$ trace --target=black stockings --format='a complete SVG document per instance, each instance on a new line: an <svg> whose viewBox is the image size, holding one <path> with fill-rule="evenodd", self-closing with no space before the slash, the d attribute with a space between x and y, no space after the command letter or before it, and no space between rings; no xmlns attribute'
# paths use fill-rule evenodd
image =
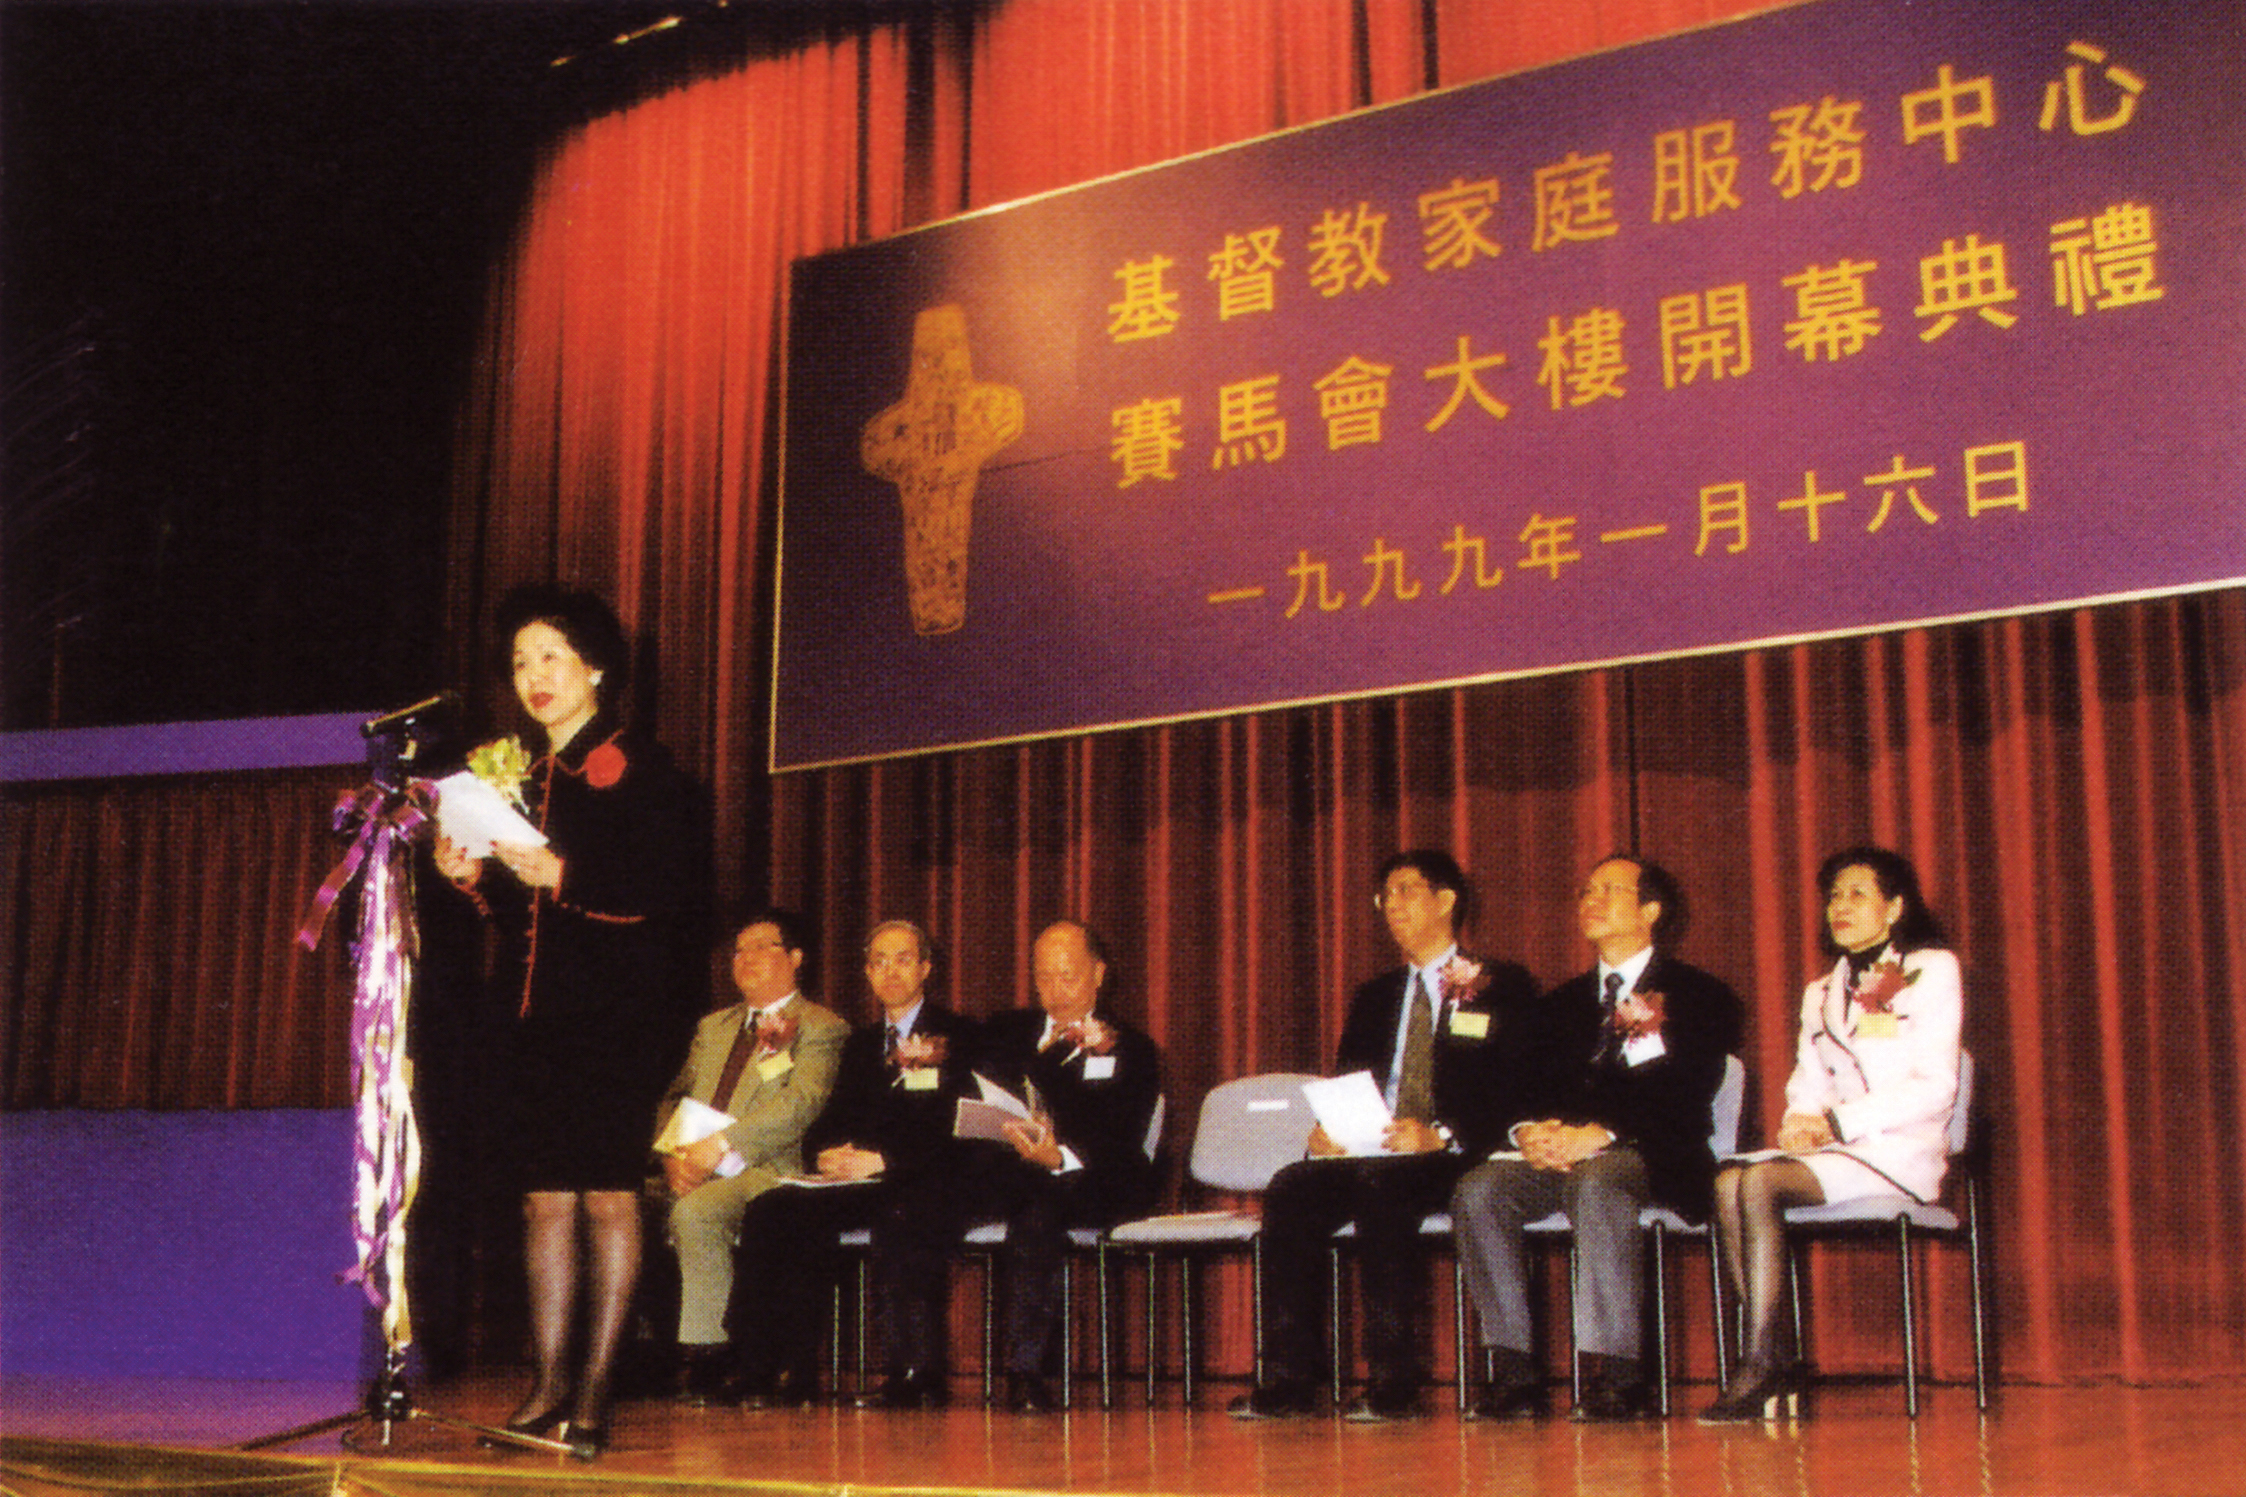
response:
<svg viewBox="0 0 2246 1497"><path fill-rule="evenodd" d="M577 1425L604 1426L614 1364L636 1284L641 1259L641 1230L637 1196L627 1191L582 1192L533 1192L525 1196L525 1253L535 1371L533 1387L509 1422L526 1425L558 1407L568 1396L569 1382L564 1366L579 1289L580 1216L584 1224L587 1289L586 1357L572 1418Z"/></svg>
<svg viewBox="0 0 2246 1497"><path fill-rule="evenodd" d="M1734 1380L1749 1378L1780 1365L1788 1356L1780 1331L1780 1308L1786 1294L1786 1249L1783 1214L1788 1207L1823 1202L1823 1192L1814 1173L1796 1158L1778 1158L1724 1168L1715 1181L1717 1240L1726 1282L1745 1307L1746 1334Z"/></svg>

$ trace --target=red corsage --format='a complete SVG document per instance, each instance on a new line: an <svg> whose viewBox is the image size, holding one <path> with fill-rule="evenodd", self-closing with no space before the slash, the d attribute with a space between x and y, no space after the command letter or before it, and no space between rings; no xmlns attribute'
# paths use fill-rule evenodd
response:
<svg viewBox="0 0 2246 1497"><path fill-rule="evenodd" d="M1665 995L1658 991L1644 990L1628 993L1618 999L1608 1020L1616 1036L1625 1043L1636 1041L1660 1033L1665 1017Z"/></svg>
<svg viewBox="0 0 2246 1497"><path fill-rule="evenodd" d="M627 757L612 741L592 749L584 763L585 778L592 787L599 789L611 788L621 779L627 767Z"/></svg>

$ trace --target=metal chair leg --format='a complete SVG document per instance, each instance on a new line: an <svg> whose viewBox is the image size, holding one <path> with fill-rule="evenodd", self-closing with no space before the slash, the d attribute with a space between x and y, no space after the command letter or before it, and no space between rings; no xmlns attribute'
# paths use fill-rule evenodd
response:
<svg viewBox="0 0 2246 1497"><path fill-rule="evenodd" d="M1062 1333L1060 1405L1066 1411L1074 1406L1072 1400L1075 1353L1075 1306L1073 1294L1073 1261L1064 1255L1061 1267L1061 1329Z"/></svg>
<svg viewBox="0 0 2246 1497"><path fill-rule="evenodd" d="M1897 1216L1897 1223L1904 1340L1906 1405L1909 1416L1915 1418L1918 1413L1917 1379L1918 1357L1910 1224L1908 1216Z"/></svg>
<svg viewBox="0 0 2246 1497"><path fill-rule="evenodd" d="M1265 1373L1263 1280L1261 1274L1261 1238L1259 1233L1251 1242L1251 1261L1252 1367L1255 1387L1262 1387Z"/></svg>
<svg viewBox="0 0 2246 1497"><path fill-rule="evenodd" d="M1181 1364L1182 1406L1189 1411L1194 1406L1196 1365L1195 1314L1195 1263L1189 1254L1182 1257L1180 1266ZM1150 1335L1150 1369L1152 1340Z"/></svg>
<svg viewBox="0 0 2246 1497"><path fill-rule="evenodd" d="M1145 1405L1151 1409L1157 1400L1157 1376L1158 1358L1157 1349L1158 1317L1156 1306L1157 1293L1158 1258L1151 1255L1147 1259L1147 1291L1142 1321L1145 1347L1145 1358L1143 1384ZM1180 1266L1181 1278L1189 1271L1185 1259L1181 1256Z"/></svg>
<svg viewBox="0 0 2246 1497"><path fill-rule="evenodd" d="M1666 1300L1665 1227L1661 1221L1655 1220L1650 1227L1653 1286L1653 1301L1659 1412L1665 1418L1671 1413L1669 1337Z"/></svg>
<svg viewBox="0 0 2246 1497"><path fill-rule="evenodd" d="M1456 1411L1463 1416L1471 1404L1471 1389L1468 1355L1470 1330L1462 1259L1456 1251L1454 1243L1452 1262L1452 1281L1454 1324L1454 1366Z"/></svg>
<svg viewBox="0 0 2246 1497"><path fill-rule="evenodd" d="M1112 1395L1109 1250L1104 1240L1096 1250L1096 1292L1098 1299L1098 1323L1100 1379L1100 1406L1103 1412L1112 1408Z"/></svg>
<svg viewBox="0 0 2246 1497"><path fill-rule="evenodd" d="M1978 1180L1969 1180L1966 1187L1967 1235L1972 1301L1976 1399L1978 1409L1985 1413L1989 1407L1986 1317L1980 1236L1980 1193Z"/></svg>
<svg viewBox="0 0 2246 1497"><path fill-rule="evenodd" d="M1711 1231L1709 1247L1717 1384L1720 1389L1729 1384L1729 1367L1727 1353L1727 1336L1720 1248L1716 1238Z"/></svg>

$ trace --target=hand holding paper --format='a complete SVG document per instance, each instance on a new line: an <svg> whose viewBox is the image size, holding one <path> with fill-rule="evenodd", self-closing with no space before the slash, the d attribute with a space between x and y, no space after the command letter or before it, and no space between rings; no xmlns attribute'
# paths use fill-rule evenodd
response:
<svg viewBox="0 0 2246 1497"><path fill-rule="evenodd" d="M1303 1095L1328 1138L1349 1157L1377 1156L1387 1152L1384 1141L1393 1118L1369 1070L1336 1077L1304 1083Z"/></svg>
<svg viewBox="0 0 2246 1497"><path fill-rule="evenodd" d="M497 790L468 770L462 770L434 782L437 799L437 821L442 834L470 857L479 859L490 855L496 843L542 847L549 839L511 806Z"/></svg>

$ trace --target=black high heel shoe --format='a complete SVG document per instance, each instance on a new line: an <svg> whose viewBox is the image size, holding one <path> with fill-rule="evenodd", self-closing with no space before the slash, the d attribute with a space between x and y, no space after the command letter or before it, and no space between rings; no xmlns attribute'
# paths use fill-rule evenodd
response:
<svg viewBox="0 0 2246 1497"><path fill-rule="evenodd" d="M1804 1368L1798 1362L1756 1368L1743 1366L1716 1401L1698 1413L1697 1421L1702 1424L1742 1423L1800 1419L1805 1410L1807 1381Z"/></svg>
<svg viewBox="0 0 2246 1497"><path fill-rule="evenodd" d="M526 1417L519 1414L508 1419L500 1428L505 1434L541 1439L559 1439L568 1421L569 1399L565 1397L542 1412ZM512 1443L487 1434L478 1442L487 1448L506 1448Z"/></svg>
<svg viewBox="0 0 2246 1497"><path fill-rule="evenodd" d="M511 1419L502 1427L509 1433L537 1437L549 1437L567 1422L566 1400L549 1409L526 1419Z"/></svg>
<svg viewBox="0 0 2246 1497"><path fill-rule="evenodd" d="M590 1461L598 1458L607 1449L609 1441L609 1429L605 1416L599 1424L590 1424L574 1420L567 1422L566 1437L570 1455L579 1461Z"/></svg>

